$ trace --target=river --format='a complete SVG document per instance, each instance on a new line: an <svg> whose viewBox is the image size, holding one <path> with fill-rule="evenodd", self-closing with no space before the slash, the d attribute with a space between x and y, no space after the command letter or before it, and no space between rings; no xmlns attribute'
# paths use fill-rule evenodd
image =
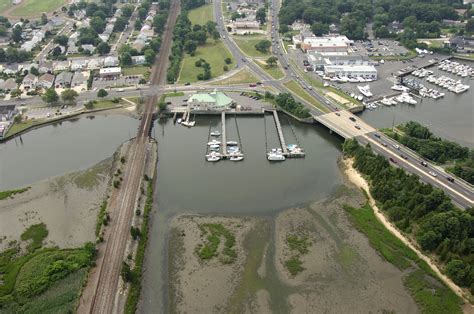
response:
<svg viewBox="0 0 474 314"><path fill-rule="evenodd" d="M76 118L40 128L22 135L22 142L19 138L0 144L0 191L21 187L46 178L69 172L87 168L111 156L121 143L135 135L139 121L125 115L110 114L101 114L94 116Z"/></svg>

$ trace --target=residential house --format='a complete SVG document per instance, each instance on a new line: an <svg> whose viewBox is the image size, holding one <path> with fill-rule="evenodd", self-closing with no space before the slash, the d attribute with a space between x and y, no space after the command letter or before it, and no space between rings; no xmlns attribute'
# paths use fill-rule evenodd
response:
<svg viewBox="0 0 474 314"><path fill-rule="evenodd" d="M3 69L3 73L8 74L10 75L15 74L20 70L21 70L18 63L11 63L13 64L8 64L4 65Z"/></svg>
<svg viewBox="0 0 474 314"><path fill-rule="evenodd" d="M46 73L52 73L53 71L53 62L48 60L41 62L38 68L39 73L43 74Z"/></svg>
<svg viewBox="0 0 474 314"><path fill-rule="evenodd" d="M37 84L37 87L41 87L45 89L51 88L53 85L55 76L49 73L45 73L39 77Z"/></svg>
<svg viewBox="0 0 474 314"><path fill-rule="evenodd" d="M109 56L105 58L104 59L104 67L115 67L119 65L119 61L118 57L113 56Z"/></svg>
<svg viewBox="0 0 474 314"><path fill-rule="evenodd" d="M9 78L1 84L0 85L0 90L9 91L16 89L17 89L18 84L16 82L14 78Z"/></svg>
<svg viewBox="0 0 474 314"><path fill-rule="evenodd" d="M37 77L32 74L28 73L24 78L22 84L25 89L36 88L37 81L38 81Z"/></svg>
<svg viewBox="0 0 474 314"><path fill-rule="evenodd" d="M142 65L146 63L146 60L144 55L140 55L138 56L134 56L130 57L132 58L132 64L135 65Z"/></svg>
<svg viewBox="0 0 474 314"><path fill-rule="evenodd" d="M68 49L66 54L68 55L73 54L78 54L79 52L79 50L75 43L69 43Z"/></svg>
<svg viewBox="0 0 474 314"><path fill-rule="evenodd" d="M93 58L89 59L87 66L87 69L90 70L100 69L102 67L103 63L103 58L99 57L95 58Z"/></svg>
<svg viewBox="0 0 474 314"><path fill-rule="evenodd" d="M87 51L92 54L94 52L95 48L93 45L89 44L84 44L81 46L84 51Z"/></svg>
<svg viewBox="0 0 474 314"><path fill-rule="evenodd" d="M66 71L60 73L56 76L55 83L55 87L58 88L67 88L71 87L71 82L73 75L73 73Z"/></svg>
<svg viewBox="0 0 474 314"><path fill-rule="evenodd" d="M53 64L53 69L56 73L57 72L69 70L70 66L70 62L66 60L67 61L54 61Z"/></svg>
<svg viewBox="0 0 474 314"><path fill-rule="evenodd" d="M71 83L71 87L77 87L82 85L87 84L87 79L84 74L80 71L76 71L73 76L72 79Z"/></svg>
<svg viewBox="0 0 474 314"><path fill-rule="evenodd" d="M73 59L71 62L71 71L79 71L87 68L88 59Z"/></svg>
<svg viewBox="0 0 474 314"><path fill-rule="evenodd" d="M142 38L138 38L138 36L134 42L133 41L132 47L138 51L140 51L144 48L146 44L146 40Z"/></svg>

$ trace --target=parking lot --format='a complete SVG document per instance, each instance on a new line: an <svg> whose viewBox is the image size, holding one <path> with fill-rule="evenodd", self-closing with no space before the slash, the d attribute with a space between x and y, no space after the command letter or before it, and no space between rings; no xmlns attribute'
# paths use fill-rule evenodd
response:
<svg viewBox="0 0 474 314"><path fill-rule="evenodd" d="M134 75L136 76L122 76L118 78L112 79L99 78L95 78L93 82L93 89L104 89L116 87L133 86L138 85L140 80L143 77L139 75Z"/></svg>
<svg viewBox="0 0 474 314"><path fill-rule="evenodd" d="M363 56L385 56L387 57L402 56L409 52L405 47L401 46L398 42L394 40L384 39L385 40L360 41L356 41L352 47L355 53L357 53Z"/></svg>

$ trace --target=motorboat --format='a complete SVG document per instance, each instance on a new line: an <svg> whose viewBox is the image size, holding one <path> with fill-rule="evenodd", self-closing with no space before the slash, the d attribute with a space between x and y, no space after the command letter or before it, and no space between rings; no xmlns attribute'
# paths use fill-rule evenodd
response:
<svg viewBox="0 0 474 314"><path fill-rule="evenodd" d="M231 161L241 161L245 158L244 157L243 155L234 155L236 156L232 156L228 159Z"/></svg>
<svg viewBox="0 0 474 314"><path fill-rule="evenodd" d="M392 104L392 101L389 99L384 97L380 102L384 105L389 106L393 105Z"/></svg>
<svg viewBox="0 0 474 314"><path fill-rule="evenodd" d="M284 161L286 159L284 155L279 153L272 153L274 152L267 154L267 159L270 161Z"/></svg>
<svg viewBox="0 0 474 314"><path fill-rule="evenodd" d="M364 85L366 86L357 86L358 90L362 93L361 94L368 98L373 96L373 95L370 91L370 86L368 85Z"/></svg>
<svg viewBox="0 0 474 314"><path fill-rule="evenodd" d="M363 100L363 96L361 95L357 95L356 98L357 100L362 101Z"/></svg>
<svg viewBox="0 0 474 314"><path fill-rule="evenodd" d="M181 124L182 120L181 118L178 118L177 121L178 124Z"/></svg>
<svg viewBox="0 0 474 314"><path fill-rule="evenodd" d="M221 135L222 134L218 131L213 131L209 134L212 136L213 136L217 137Z"/></svg>
<svg viewBox="0 0 474 314"><path fill-rule="evenodd" d="M221 154L216 152L211 152L210 154L206 155L206 160L210 162L215 162L220 160L221 158Z"/></svg>
<svg viewBox="0 0 474 314"><path fill-rule="evenodd" d="M392 86L391 89L393 90L400 91L405 92L403 91L408 91L408 88L402 85L400 85L396 84Z"/></svg>
<svg viewBox="0 0 474 314"><path fill-rule="evenodd" d="M191 127L195 126L195 121L184 121L180 123L182 124L182 125L187 127Z"/></svg>
<svg viewBox="0 0 474 314"><path fill-rule="evenodd" d="M209 149L212 150L218 150L220 149L220 145L216 144L212 144L214 145L209 145Z"/></svg>
<svg viewBox="0 0 474 314"><path fill-rule="evenodd" d="M238 142L236 141L228 141L225 143L229 146L234 146L238 145Z"/></svg>
<svg viewBox="0 0 474 314"><path fill-rule="evenodd" d="M206 144L209 146L214 145L219 145L222 143L219 141L214 139Z"/></svg>

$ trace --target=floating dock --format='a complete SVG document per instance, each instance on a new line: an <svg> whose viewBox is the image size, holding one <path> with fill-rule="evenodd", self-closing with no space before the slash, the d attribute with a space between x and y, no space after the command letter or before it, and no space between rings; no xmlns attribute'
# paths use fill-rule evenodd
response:
<svg viewBox="0 0 474 314"><path fill-rule="evenodd" d="M222 155L225 159L227 156L227 151L226 132L226 121L225 112L224 110L221 114L221 125L222 131L221 129L222 143Z"/></svg>
<svg viewBox="0 0 474 314"><path fill-rule="evenodd" d="M278 116L278 112L276 110L272 110L273 112L274 121L275 123L279 139L283 153L286 156L284 157L288 156L288 151L284 137L280 121Z"/></svg>

